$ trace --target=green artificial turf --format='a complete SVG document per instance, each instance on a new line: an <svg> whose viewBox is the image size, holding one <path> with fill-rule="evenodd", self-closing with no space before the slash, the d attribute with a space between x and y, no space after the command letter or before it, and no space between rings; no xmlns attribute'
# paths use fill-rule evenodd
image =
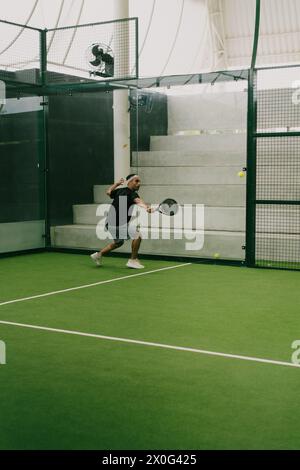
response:
<svg viewBox="0 0 300 470"><path fill-rule="evenodd" d="M300 369L215 357L43 331L0 325L0 338L7 344L7 365L0 367L1 391L0 414L1 418L0 449L284 449L300 449L298 393ZM208 265L192 265L122 280L89 288L8 305L0 306L0 320L71 330L263 358L290 362L292 352L291 343L300 336L299 299L299 273L291 272ZM1 260L0 302L91 283L136 274L125 267L126 259L108 258L99 270L93 266L87 256L46 253ZM145 261L146 271L177 265L177 262Z"/></svg>
<svg viewBox="0 0 300 470"><path fill-rule="evenodd" d="M296 261L294 262L284 261L280 261L260 260L256 260L256 265L259 267L270 268L274 268L292 270L300 270L300 263Z"/></svg>

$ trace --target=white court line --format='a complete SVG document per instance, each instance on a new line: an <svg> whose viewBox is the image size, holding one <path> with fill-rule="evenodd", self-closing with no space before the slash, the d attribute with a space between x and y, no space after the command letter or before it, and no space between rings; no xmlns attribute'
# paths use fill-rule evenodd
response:
<svg viewBox="0 0 300 470"><path fill-rule="evenodd" d="M0 320L0 324L25 328L40 330L49 332L60 333L79 336L111 341L134 344L151 347L161 348L171 350L181 351L195 353L205 355L221 357L229 359L235 359L260 363L300 368L300 365L289 362L285 362L260 358L229 354L204 350L170 345L143 341L123 338L106 336L76 331L59 329L47 327L4 321Z"/></svg>
<svg viewBox="0 0 300 470"><path fill-rule="evenodd" d="M178 268L191 265L193 263L186 263L177 265L140 273L107 280L101 281L94 283L61 290L50 292L29 297L11 300L0 303L0 307L6 305L35 299L54 295L72 291L88 288L114 282L123 280L154 273L169 270Z"/></svg>

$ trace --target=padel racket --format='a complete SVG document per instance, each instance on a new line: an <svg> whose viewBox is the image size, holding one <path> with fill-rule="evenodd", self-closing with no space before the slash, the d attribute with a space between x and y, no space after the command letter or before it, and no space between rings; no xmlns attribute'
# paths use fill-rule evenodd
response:
<svg viewBox="0 0 300 470"><path fill-rule="evenodd" d="M159 205L155 210L156 211L160 212L161 214L169 216L173 216L177 214L179 207L177 201L176 201L173 199L167 198L169 199L166 199L162 202Z"/></svg>

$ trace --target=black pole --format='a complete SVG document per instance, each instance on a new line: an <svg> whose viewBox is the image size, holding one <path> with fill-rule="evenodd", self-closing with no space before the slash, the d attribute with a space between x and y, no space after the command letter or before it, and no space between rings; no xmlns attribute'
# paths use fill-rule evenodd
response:
<svg viewBox="0 0 300 470"><path fill-rule="evenodd" d="M259 38L260 24L261 3L260 0L256 0L256 6L255 29L252 54L251 67L249 71L248 86L248 105L247 128L247 183L246 212L246 265L250 267L255 266L256 260L256 175L257 153L257 140L256 136L257 132L257 98L256 94L257 76L257 70L255 69L257 56Z"/></svg>
<svg viewBox="0 0 300 470"><path fill-rule="evenodd" d="M257 73L254 69L249 71L248 92L248 115L247 122L248 120L247 139L247 177L246 220L246 262L247 266L251 267L255 266L256 236L256 159L257 141L255 136L257 124L257 114L256 91L256 77Z"/></svg>

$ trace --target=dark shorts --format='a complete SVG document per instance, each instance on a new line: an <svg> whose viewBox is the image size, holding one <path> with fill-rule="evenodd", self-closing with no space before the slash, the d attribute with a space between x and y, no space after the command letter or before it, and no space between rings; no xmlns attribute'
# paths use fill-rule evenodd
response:
<svg viewBox="0 0 300 470"><path fill-rule="evenodd" d="M111 237L114 241L114 242L118 244L122 244L127 240L132 239L132 237L129 233L128 229L128 225L121 226L116 227L110 226L107 223L105 226L106 231L110 233Z"/></svg>

